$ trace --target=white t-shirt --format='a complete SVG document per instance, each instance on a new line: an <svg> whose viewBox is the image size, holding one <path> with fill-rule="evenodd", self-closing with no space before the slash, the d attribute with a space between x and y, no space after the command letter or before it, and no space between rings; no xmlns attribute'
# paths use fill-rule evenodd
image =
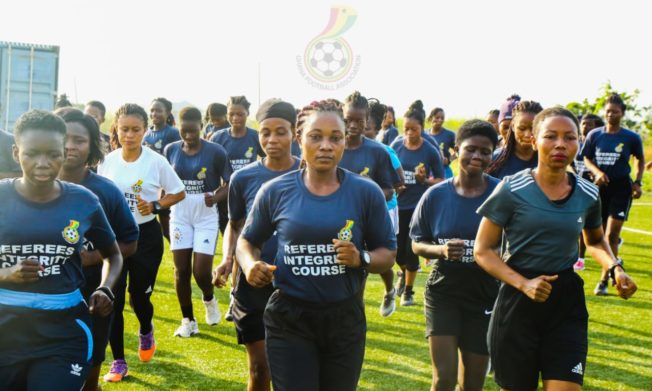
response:
<svg viewBox="0 0 652 391"><path fill-rule="evenodd" d="M161 189L170 194L179 193L186 188L166 159L149 148L143 146L141 156L135 162L127 162L122 157L122 149L120 148L108 154L102 164L98 165L98 174L113 181L123 193L137 224L143 224L154 219L155 215L151 214L146 216L141 215L137 208L137 194L144 200L150 202L159 200L159 193Z"/></svg>

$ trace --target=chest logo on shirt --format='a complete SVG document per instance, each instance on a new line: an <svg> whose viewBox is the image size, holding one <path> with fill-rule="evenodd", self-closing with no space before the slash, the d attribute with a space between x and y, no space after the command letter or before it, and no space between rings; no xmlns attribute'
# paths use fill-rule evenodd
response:
<svg viewBox="0 0 652 391"><path fill-rule="evenodd" d="M65 241L70 244L77 244L80 238L78 230L79 226L79 222L75 220L70 220L69 225L64 228L62 232L62 235Z"/></svg>
<svg viewBox="0 0 652 391"><path fill-rule="evenodd" d="M369 174L369 167L364 167L364 168L360 173L361 176L368 176Z"/></svg>
<svg viewBox="0 0 652 391"><path fill-rule="evenodd" d="M162 140L159 140L154 144L155 148L160 150L162 147Z"/></svg>
<svg viewBox="0 0 652 391"><path fill-rule="evenodd" d="M624 143L620 143L614 148L615 152L621 153L623 151Z"/></svg>
<svg viewBox="0 0 652 391"><path fill-rule="evenodd" d="M200 180L202 180L206 178L206 173L207 169L206 167L202 167L200 171L197 175L197 178Z"/></svg>
<svg viewBox="0 0 652 391"><path fill-rule="evenodd" d="M136 183L131 186L131 190L132 189L134 193L138 193L142 192L142 190L143 180L139 179Z"/></svg>
<svg viewBox="0 0 652 391"><path fill-rule="evenodd" d="M252 158L253 154L253 147L249 147L244 155L245 157L249 159Z"/></svg>
<svg viewBox="0 0 652 391"><path fill-rule="evenodd" d="M352 228L354 224L354 220L346 220L344 227L342 227L339 231L337 236L339 240L344 241L351 241L353 237Z"/></svg>

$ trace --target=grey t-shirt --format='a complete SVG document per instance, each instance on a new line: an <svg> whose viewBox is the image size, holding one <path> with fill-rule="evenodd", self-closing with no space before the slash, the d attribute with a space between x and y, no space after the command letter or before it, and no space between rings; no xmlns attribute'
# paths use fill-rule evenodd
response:
<svg viewBox="0 0 652 391"><path fill-rule="evenodd" d="M593 229L602 225L598 187L590 182L572 174L576 184L570 196L564 203L556 203L548 199L533 179L531 168L513 175L505 177L491 195L480 207L477 212L504 229L504 242L502 257L510 266L517 269L547 273L555 273L572 267L578 256L578 240L583 228Z"/></svg>

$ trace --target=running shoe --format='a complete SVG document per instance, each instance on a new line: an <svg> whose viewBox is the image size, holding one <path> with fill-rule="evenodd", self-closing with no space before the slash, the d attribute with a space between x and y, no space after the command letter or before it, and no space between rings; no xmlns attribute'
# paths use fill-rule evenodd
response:
<svg viewBox="0 0 652 391"><path fill-rule="evenodd" d="M384 317L388 317L394 313L396 308L396 289L392 288L391 292L386 293L380 307L380 314Z"/></svg>
<svg viewBox="0 0 652 391"><path fill-rule="evenodd" d="M216 297L212 297L214 298L209 301L203 301L206 310L205 317L206 323L210 325L216 325L220 322L221 318L221 313L219 309L218 304Z"/></svg>
<svg viewBox="0 0 652 391"><path fill-rule="evenodd" d="M398 296L402 296L405 290L406 283L405 280L405 275L402 271L398 271L397 274L398 280L395 286L396 294Z"/></svg>
<svg viewBox="0 0 652 391"><path fill-rule="evenodd" d="M114 360L111 365L109 372L105 374L103 378L105 382L121 382L124 378L128 376L128 367L126 361L122 359Z"/></svg>
<svg viewBox="0 0 652 391"><path fill-rule="evenodd" d="M606 281L600 281L596 286L594 290L594 294L600 296L604 296L608 295L608 282Z"/></svg>
<svg viewBox="0 0 652 391"><path fill-rule="evenodd" d="M584 259L578 259L576 263L575 263L573 267L575 271L581 271L585 270L585 263Z"/></svg>
<svg viewBox="0 0 652 391"><path fill-rule="evenodd" d="M183 318L180 325L175 332L174 336L178 337L187 338L191 337L191 336L199 333L198 326L196 320L191 320L187 318Z"/></svg>
<svg viewBox="0 0 652 391"><path fill-rule="evenodd" d="M411 306L415 304L414 297L414 292L412 291L405 291L403 295L401 297L401 306Z"/></svg>
<svg viewBox="0 0 652 391"><path fill-rule="evenodd" d="M138 355L141 362L149 362L153 357L156 350L156 345L154 335L153 326L151 331L146 335L139 334L139 342Z"/></svg>

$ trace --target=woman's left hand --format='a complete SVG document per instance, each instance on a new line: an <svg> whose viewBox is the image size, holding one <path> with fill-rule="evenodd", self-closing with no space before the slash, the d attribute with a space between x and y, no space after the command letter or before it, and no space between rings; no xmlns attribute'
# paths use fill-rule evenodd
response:
<svg viewBox="0 0 652 391"><path fill-rule="evenodd" d="M348 241L344 241L336 239L333 239L333 243L337 254L336 263L344 265L351 268L357 268L361 266L360 253L353 242Z"/></svg>
<svg viewBox="0 0 652 391"><path fill-rule="evenodd" d="M624 299L630 298L636 291L637 287L634 281L620 268L616 268L615 271L616 288L620 297Z"/></svg>
<svg viewBox="0 0 652 391"><path fill-rule="evenodd" d="M638 199L640 198L642 194L641 185L637 184L639 183L634 183L632 186L632 196L634 199Z"/></svg>
<svg viewBox="0 0 652 391"><path fill-rule="evenodd" d="M98 315L102 317L106 317L112 312L113 308L113 303L109 297L105 293L101 291L96 291L90 296L88 305L90 314L94 315Z"/></svg>
<svg viewBox="0 0 652 391"><path fill-rule="evenodd" d="M204 201L206 206L209 207L213 207L216 203L214 195L212 192L207 192L205 193L204 194Z"/></svg>

